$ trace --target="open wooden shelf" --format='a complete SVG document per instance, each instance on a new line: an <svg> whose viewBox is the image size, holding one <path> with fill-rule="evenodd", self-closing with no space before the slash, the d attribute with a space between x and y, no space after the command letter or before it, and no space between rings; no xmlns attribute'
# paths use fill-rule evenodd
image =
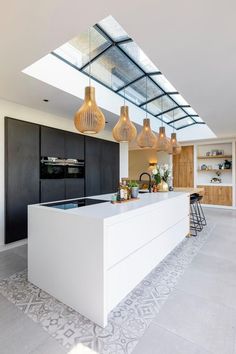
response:
<svg viewBox="0 0 236 354"><path fill-rule="evenodd" d="M202 169L198 169L199 172L209 172L214 171L212 172L217 171L222 171L220 172L225 171L232 171L232 169L208 169L204 170Z"/></svg>
<svg viewBox="0 0 236 354"><path fill-rule="evenodd" d="M208 159L221 158L225 159L228 158L232 158L232 155L216 155L212 156L199 156L196 158L201 159Z"/></svg>

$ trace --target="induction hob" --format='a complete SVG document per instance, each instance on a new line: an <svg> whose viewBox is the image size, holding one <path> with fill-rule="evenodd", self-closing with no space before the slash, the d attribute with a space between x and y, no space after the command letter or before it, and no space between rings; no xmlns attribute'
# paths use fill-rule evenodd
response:
<svg viewBox="0 0 236 354"><path fill-rule="evenodd" d="M103 200L88 198L81 198L83 199L78 199L67 201L58 202L54 202L49 204L40 204L43 206L54 208L62 209L65 210L70 209L87 206L101 203L108 202L108 200Z"/></svg>

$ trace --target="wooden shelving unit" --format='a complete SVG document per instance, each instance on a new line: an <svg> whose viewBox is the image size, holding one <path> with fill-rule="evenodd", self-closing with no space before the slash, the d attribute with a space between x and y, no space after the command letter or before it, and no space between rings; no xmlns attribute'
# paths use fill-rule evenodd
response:
<svg viewBox="0 0 236 354"><path fill-rule="evenodd" d="M198 169L197 171L202 172L211 172L222 171L220 172L228 171L226 172L231 171L233 170L231 169L205 169L207 170L202 169Z"/></svg>
<svg viewBox="0 0 236 354"><path fill-rule="evenodd" d="M232 155L216 155L212 156L198 156L197 159L212 159L219 158L217 159L221 158L223 159L232 158Z"/></svg>

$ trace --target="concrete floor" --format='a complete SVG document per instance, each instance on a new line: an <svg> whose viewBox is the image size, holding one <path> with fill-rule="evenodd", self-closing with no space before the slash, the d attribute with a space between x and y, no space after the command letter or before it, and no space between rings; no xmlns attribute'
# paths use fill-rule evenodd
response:
<svg viewBox="0 0 236 354"><path fill-rule="evenodd" d="M207 220L216 224L214 235L210 237L178 282L177 286L145 333L132 353L135 354L236 354L236 211L217 209L206 209ZM34 322L0 294L0 354L56 354L67 353L66 349L53 339L49 335L41 326ZM26 245L0 253L0 280L26 268L27 264ZM90 352L78 349L73 354Z"/></svg>

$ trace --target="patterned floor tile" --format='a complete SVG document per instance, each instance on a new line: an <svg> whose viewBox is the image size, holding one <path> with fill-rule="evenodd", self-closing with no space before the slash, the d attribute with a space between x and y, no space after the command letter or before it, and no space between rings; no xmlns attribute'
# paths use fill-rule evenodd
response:
<svg viewBox="0 0 236 354"><path fill-rule="evenodd" d="M41 324L45 330L68 350L77 344L81 343L98 353L105 354L130 354L154 318L155 318L161 307L175 287L179 278L212 232L214 225L212 224L206 228L198 237L187 238L170 253L111 313L110 314L107 328L103 329L27 281L27 274L26 270L16 274L4 280L0 281L0 293L17 306L22 311L34 321Z"/></svg>

